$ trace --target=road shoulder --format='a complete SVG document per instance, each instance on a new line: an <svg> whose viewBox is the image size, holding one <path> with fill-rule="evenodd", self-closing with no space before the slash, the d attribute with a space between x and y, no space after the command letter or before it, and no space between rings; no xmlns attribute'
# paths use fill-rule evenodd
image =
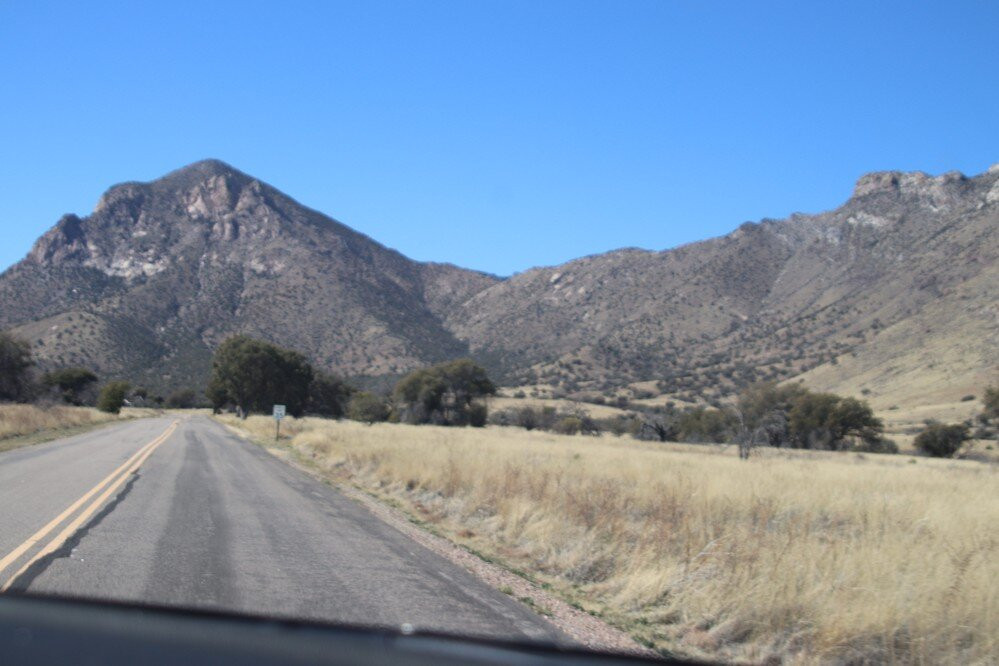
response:
<svg viewBox="0 0 999 666"><path fill-rule="evenodd" d="M512 597L540 615L581 645L591 649L648 656L659 656L656 652L641 645L625 632L566 602L527 578L451 541L399 507L390 505L383 500L357 487L343 483L324 474L307 460L303 459L290 447L260 440L228 424L216 421L238 437L259 446L276 458L317 480L336 488L340 493L365 507L375 517L423 546L467 571L486 584Z"/></svg>

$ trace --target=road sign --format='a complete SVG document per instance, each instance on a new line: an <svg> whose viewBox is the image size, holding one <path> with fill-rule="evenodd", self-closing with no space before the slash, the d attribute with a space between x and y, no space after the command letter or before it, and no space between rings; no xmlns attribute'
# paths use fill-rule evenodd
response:
<svg viewBox="0 0 999 666"><path fill-rule="evenodd" d="M285 405L274 404L273 407L273 416L275 420L276 429L275 434L275 441L280 440L280 421L285 417Z"/></svg>

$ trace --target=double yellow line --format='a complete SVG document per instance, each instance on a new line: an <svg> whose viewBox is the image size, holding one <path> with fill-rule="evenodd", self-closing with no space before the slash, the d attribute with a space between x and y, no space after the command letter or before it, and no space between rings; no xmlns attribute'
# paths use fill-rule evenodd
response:
<svg viewBox="0 0 999 666"><path fill-rule="evenodd" d="M179 425L179 421L174 421L163 433L143 447L116 469L57 516L0 560L0 573L37 544L96 495L98 496L88 505L50 541L11 576L0 585L0 593L8 590L12 583L34 563L59 549L104 503L112 494L116 492L159 446L166 441Z"/></svg>

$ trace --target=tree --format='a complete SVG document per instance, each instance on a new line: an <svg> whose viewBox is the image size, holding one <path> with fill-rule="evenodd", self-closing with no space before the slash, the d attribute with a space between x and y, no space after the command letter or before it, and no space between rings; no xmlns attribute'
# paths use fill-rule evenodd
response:
<svg viewBox="0 0 999 666"><path fill-rule="evenodd" d="M883 433L883 423L875 417L868 403L849 397L845 398L828 393L812 393L806 392L796 397L788 416L790 434L796 445L801 448L841 450L849 447L849 438L858 438L867 444L880 439Z"/></svg>
<svg viewBox="0 0 999 666"><path fill-rule="evenodd" d="M376 394L365 391L354 393L349 402L347 408L347 415L350 419L370 424L387 420L390 411L386 401Z"/></svg>
<svg viewBox="0 0 999 666"><path fill-rule="evenodd" d="M31 381L30 370L33 365L29 343L6 332L0 332L0 401L27 401L31 396Z"/></svg>
<svg viewBox="0 0 999 666"><path fill-rule="evenodd" d="M850 397L846 398L829 393L813 393L798 384L780 386L770 381L751 386L740 396L737 409L739 420L736 441L753 441L753 446L765 443L774 446L839 450L850 448L858 438L868 450L886 450L883 440L883 424L874 414L867 402Z"/></svg>
<svg viewBox="0 0 999 666"><path fill-rule="evenodd" d="M679 433L679 439L686 442L703 443L710 442L715 443L726 442L732 435L733 427L733 419L728 413L716 408L698 408L684 412L678 416L676 423Z"/></svg>
<svg viewBox="0 0 999 666"><path fill-rule="evenodd" d="M180 389L171 393L166 400L166 405L168 408L181 409L186 409L193 408L197 402L196 392L192 389Z"/></svg>
<svg viewBox="0 0 999 666"><path fill-rule="evenodd" d="M339 418L344 415L349 400L354 390L346 381L335 375L321 371L316 371L309 387L309 393L307 407L307 412L318 415L335 418Z"/></svg>
<svg viewBox="0 0 999 666"><path fill-rule="evenodd" d="M773 420L773 412L780 412L787 415L798 398L807 393L807 389L799 384L778 385L775 381L754 383L740 394L737 407L744 422L744 427L751 430ZM788 442L774 440L766 442L774 446L782 446Z"/></svg>
<svg viewBox="0 0 999 666"><path fill-rule="evenodd" d="M243 418L252 412L268 413L274 404L284 404L291 416L300 416L305 410L314 371L303 355L291 350L284 349L267 342L240 335L225 340L215 352L212 362L212 370L206 391L217 410L221 398L234 403Z"/></svg>
<svg viewBox="0 0 999 666"><path fill-rule="evenodd" d="M98 380L97 375L85 368L79 367L71 367L55 370L47 373L43 376L41 381L44 386L58 390L64 402L75 405L80 405L84 403L83 392Z"/></svg>
<svg viewBox="0 0 999 666"><path fill-rule="evenodd" d="M735 412L735 441L738 446L739 457L745 460L749 459L752 450L762 445L780 446L779 442L786 441L788 428L785 413L779 409L774 409L755 420L755 427L750 427L741 410L736 407Z"/></svg>
<svg viewBox="0 0 999 666"><path fill-rule="evenodd" d="M97 408L102 411L109 413L118 414L123 406L125 399L130 387L127 382L119 381L111 381L102 388L97 403Z"/></svg>
<svg viewBox="0 0 999 666"><path fill-rule="evenodd" d="M950 457L957 453L963 445L969 438L969 427L964 424L947 425L938 423L930 423L915 438L914 445L922 452L934 457Z"/></svg>
<svg viewBox="0 0 999 666"><path fill-rule="evenodd" d="M641 430L641 439L653 439L657 441L664 442L670 441L673 442L677 441L679 433L676 425L671 419L667 419L660 417L653 417L644 421Z"/></svg>
<svg viewBox="0 0 999 666"><path fill-rule="evenodd" d="M445 425L469 425L472 404L479 398L496 393L496 388L484 369L469 359L460 359L413 371L398 382L393 392L396 400L400 403L403 419L412 423L435 423Z"/></svg>
<svg viewBox="0 0 999 666"><path fill-rule="evenodd" d="M213 372L209 379L205 392L206 396L211 404L214 413L219 414L228 405L232 402L221 377ZM158 396L155 400L159 403L163 402L163 398Z"/></svg>

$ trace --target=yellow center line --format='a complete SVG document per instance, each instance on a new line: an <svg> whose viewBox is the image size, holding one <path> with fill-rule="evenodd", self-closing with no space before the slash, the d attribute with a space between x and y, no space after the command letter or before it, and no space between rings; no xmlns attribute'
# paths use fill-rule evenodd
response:
<svg viewBox="0 0 999 666"><path fill-rule="evenodd" d="M0 560L0 571L2 571L45 537L75 511L108 484L118 480L81 515L89 517L104 501L111 491L119 487L126 477L141 465L154 449L164 442L176 428L179 422L175 421L160 435L144 446L90 490L69 506L60 514ZM41 556L35 557L12 577L0 588L0 592L6 590L15 578ZM63 537L65 529L55 541ZM81 522L78 518L71 526ZM72 531L65 535L67 539Z"/></svg>

